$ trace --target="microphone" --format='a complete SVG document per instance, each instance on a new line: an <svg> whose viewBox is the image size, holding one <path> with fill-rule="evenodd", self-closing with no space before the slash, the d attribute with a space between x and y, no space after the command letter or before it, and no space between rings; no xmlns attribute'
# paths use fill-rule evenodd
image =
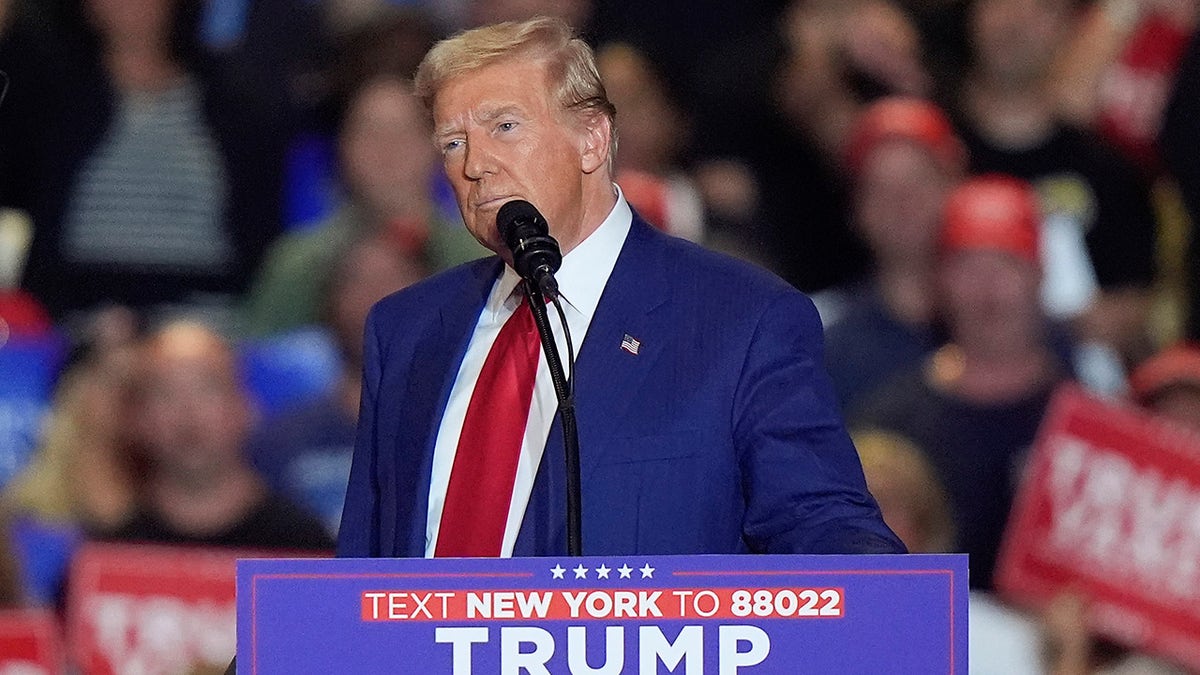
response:
<svg viewBox="0 0 1200 675"><path fill-rule="evenodd" d="M513 254L514 267L520 276L540 290L543 296L549 298L558 297L558 285L553 273L561 267L562 257L558 243L549 233L547 222L533 205L523 200L513 200L502 205L498 211L496 220L499 232L506 246Z"/></svg>

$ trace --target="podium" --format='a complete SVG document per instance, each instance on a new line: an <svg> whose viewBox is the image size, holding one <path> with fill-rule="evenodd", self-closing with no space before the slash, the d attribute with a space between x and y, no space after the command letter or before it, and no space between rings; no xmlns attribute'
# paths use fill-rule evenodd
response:
<svg viewBox="0 0 1200 675"><path fill-rule="evenodd" d="M322 673L584 674L595 675L675 673L749 674L846 673L967 673L967 563L965 555L811 556L623 556L499 559L253 559L237 561L238 672L258 675Z"/></svg>

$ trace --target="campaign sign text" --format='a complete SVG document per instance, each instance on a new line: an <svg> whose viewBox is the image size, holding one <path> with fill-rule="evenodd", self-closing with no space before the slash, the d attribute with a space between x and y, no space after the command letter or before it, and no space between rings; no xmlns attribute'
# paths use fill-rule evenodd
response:
<svg viewBox="0 0 1200 675"><path fill-rule="evenodd" d="M56 675L62 671L64 663L57 621L51 611L46 609L0 610L0 675Z"/></svg>
<svg viewBox="0 0 1200 675"><path fill-rule="evenodd" d="M396 672L607 675L623 673L756 674L816 672L863 673L894 672L967 673L967 577L965 556L746 556L447 559L239 560L238 565L238 649L240 674Z"/></svg>
<svg viewBox="0 0 1200 675"><path fill-rule="evenodd" d="M1200 670L1200 435L1133 409L1098 400L1071 386L1057 393L1043 425L1011 518L997 570L997 586L1008 598L1036 608L1066 589L1084 594L1089 602L1088 622L1093 629L1131 647L1165 655Z"/></svg>

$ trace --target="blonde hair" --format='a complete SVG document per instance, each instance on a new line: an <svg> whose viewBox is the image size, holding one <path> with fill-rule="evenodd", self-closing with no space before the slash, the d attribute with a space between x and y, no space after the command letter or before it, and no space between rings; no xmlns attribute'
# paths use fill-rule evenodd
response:
<svg viewBox="0 0 1200 675"><path fill-rule="evenodd" d="M869 489L884 479L896 482L900 485L905 508L910 512L922 538L922 542L907 542L915 553L949 552L954 548L955 528L947 495L934 467L923 451L907 438L897 433L878 429L862 429L852 432L852 439L858 451Z"/></svg>
<svg viewBox="0 0 1200 675"><path fill-rule="evenodd" d="M431 112L436 95L452 79L492 64L523 56L544 61L554 89L553 94L564 110L580 113L587 118L601 116L609 121L611 129L610 164L615 156L617 144L616 109L609 99L597 68L593 50L584 40L576 36L570 26L562 19L541 16L519 22L505 22L465 31L437 43L426 55L419 66L415 78L415 92Z"/></svg>

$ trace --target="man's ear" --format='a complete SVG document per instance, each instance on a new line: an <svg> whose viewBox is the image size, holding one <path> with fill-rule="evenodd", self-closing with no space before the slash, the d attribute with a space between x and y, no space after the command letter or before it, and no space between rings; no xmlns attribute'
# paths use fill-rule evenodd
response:
<svg viewBox="0 0 1200 675"><path fill-rule="evenodd" d="M612 121L604 114L593 114L583 120L581 132L581 168L584 174L590 174L603 167L608 167L611 148Z"/></svg>

